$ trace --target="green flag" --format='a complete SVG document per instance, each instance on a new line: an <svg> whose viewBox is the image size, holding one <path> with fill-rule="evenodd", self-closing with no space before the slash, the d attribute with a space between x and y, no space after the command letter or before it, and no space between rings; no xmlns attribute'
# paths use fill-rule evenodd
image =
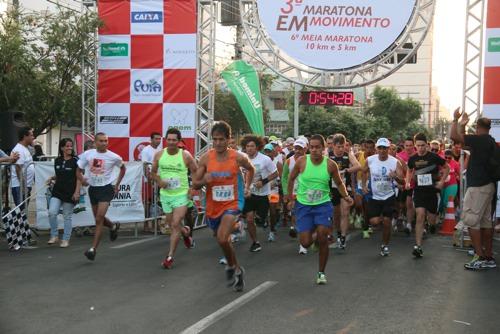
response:
<svg viewBox="0 0 500 334"><path fill-rule="evenodd" d="M263 136L265 134L264 129L263 113L260 90L259 79L255 69L253 66L241 60L238 60L231 64L223 71L221 75L236 98L250 126L253 133Z"/></svg>

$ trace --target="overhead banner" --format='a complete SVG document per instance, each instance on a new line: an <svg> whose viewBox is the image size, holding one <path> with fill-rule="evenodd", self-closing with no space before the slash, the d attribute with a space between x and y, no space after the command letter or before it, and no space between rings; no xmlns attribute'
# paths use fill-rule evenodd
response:
<svg viewBox="0 0 500 334"><path fill-rule="evenodd" d="M143 164L139 162L130 162L125 164L127 169L120 186L119 191L115 196L110 205L107 216L111 221L123 223L134 222L139 222L144 220L144 209L142 201L142 188ZM55 174L53 162L35 162L35 183L36 189L45 189L36 193L36 227L40 229L49 229L50 225L48 219L48 205L50 198L50 192L45 185L46 181ZM84 187L81 192L80 202L74 207L72 219L72 226L74 227L95 225L91 204L88 196L87 187ZM58 215L59 228L63 229L63 220L62 215ZM118 167L114 171L114 178L116 181L119 171Z"/></svg>
<svg viewBox="0 0 500 334"><path fill-rule="evenodd" d="M260 89L259 78L255 69L253 66L241 60L238 60L229 65L221 74L231 91L235 96L248 122L253 133L263 136L265 134L264 127L262 103Z"/></svg>
<svg viewBox="0 0 500 334"><path fill-rule="evenodd" d="M490 133L500 145L500 55L500 1L489 0L487 7L487 17L485 33L485 39L484 78L483 112L483 116L490 118L492 122ZM499 186L497 197L497 206L496 215L500 218L500 188Z"/></svg>
<svg viewBox="0 0 500 334"><path fill-rule="evenodd" d="M341 0L337 1L325 0L298 0L280 1L258 0L257 3L260 19L270 37L278 47L290 56L305 65L316 68L328 70L345 69L365 63L379 55L392 45L405 30L415 10L416 0Z"/></svg>
<svg viewBox="0 0 500 334"><path fill-rule="evenodd" d="M195 140L197 40L197 0L99 0L98 5L99 18L103 21L103 26L99 31L98 66L97 130L109 135L109 148L121 156L126 161L138 160L141 148L149 143L151 132L157 132L164 135L169 128L174 127L180 129L188 150L193 152Z"/></svg>

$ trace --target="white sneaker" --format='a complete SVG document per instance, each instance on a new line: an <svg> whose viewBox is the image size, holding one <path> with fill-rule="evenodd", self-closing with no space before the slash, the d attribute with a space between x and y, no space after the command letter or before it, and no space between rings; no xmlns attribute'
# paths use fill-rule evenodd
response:
<svg viewBox="0 0 500 334"><path fill-rule="evenodd" d="M308 252L307 248L306 248L301 245L299 245L299 252L297 252L301 255L306 255Z"/></svg>
<svg viewBox="0 0 500 334"><path fill-rule="evenodd" d="M62 240L60 244L61 249L62 248L66 248L69 247L69 240Z"/></svg>
<svg viewBox="0 0 500 334"><path fill-rule="evenodd" d="M274 242L275 240L275 233L273 232L269 232L268 238L268 242Z"/></svg>
<svg viewBox="0 0 500 334"><path fill-rule="evenodd" d="M50 245L57 243L59 240L59 238L57 237L51 237L48 242L49 246Z"/></svg>

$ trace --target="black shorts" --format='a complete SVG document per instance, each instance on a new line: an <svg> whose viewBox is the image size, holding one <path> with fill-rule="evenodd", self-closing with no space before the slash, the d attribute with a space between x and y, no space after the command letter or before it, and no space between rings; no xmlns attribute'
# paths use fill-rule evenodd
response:
<svg viewBox="0 0 500 334"><path fill-rule="evenodd" d="M406 202L407 197L412 197L413 195L413 189L409 189L409 190L406 189L402 191L399 191L398 196L399 197L397 197L400 202Z"/></svg>
<svg viewBox="0 0 500 334"><path fill-rule="evenodd" d="M268 196L258 196L252 194L250 198L246 198L244 203L243 214L250 212L255 212L262 222L266 220L269 210L270 205Z"/></svg>
<svg viewBox="0 0 500 334"><path fill-rule="evenodd" d="M438 203L439 201L438 196L438 192L433 190L420 190L416 189L413 196L413 200L415 208L425 208L429 213L433 214L437 214L438 210Z"/></svg>
<svg viewBox="0 0 500 334"><path fill-rule="evenodd" d="M340 205L342 197L338 189L339 188L331 188L331 202L333 206L337 206Z"/></svg>
<svg viewBox="0 0 500 334"><path fill-rule="evenodd" d="M395 196L391 196L391 197L385 200L380 200L370 199L368 202L368 216L370 219L375 217L379 217L382 215L383 217L392 218L393 214L396 207L396 200Z"/></svg>
<svg viewBox="0 0 500 334"><path fill-rule="evenodd" d="M88 190L90 201L92 205L96 205L100 202L107 202L107 203L111 202L114 196L114 188L111 184L107 184L109 185L95 187L89 186Z"/></svg>

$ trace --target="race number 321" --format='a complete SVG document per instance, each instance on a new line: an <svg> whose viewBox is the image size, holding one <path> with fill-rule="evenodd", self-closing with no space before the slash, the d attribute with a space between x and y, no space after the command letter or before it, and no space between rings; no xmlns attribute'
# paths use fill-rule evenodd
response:
<svg viewBox="0 0 500 334"><path fill-rule="evenodd" d="M293 10L294 5L298 5L300 6L302 4L303 0L285 0L285 6L281 8L281 12L284 14L288 14L292 12Z"/></svg>

